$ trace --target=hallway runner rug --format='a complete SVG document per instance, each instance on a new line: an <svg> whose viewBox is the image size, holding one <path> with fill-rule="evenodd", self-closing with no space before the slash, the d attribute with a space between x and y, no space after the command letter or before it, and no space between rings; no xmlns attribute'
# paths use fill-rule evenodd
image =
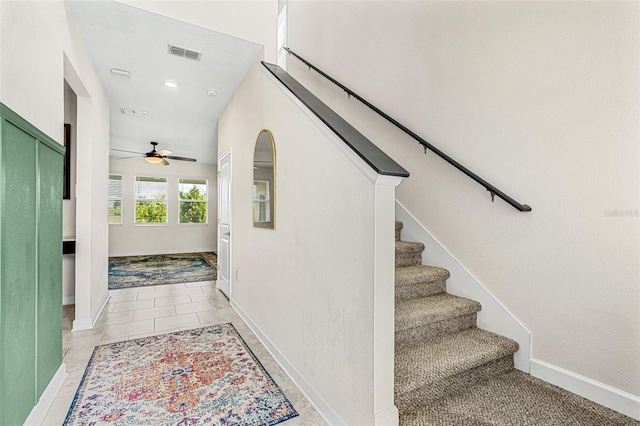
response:
<svg viewBox="0 0 640 426"><path fill-rule="evenodd" d="M73 426L111 423L123 425L262 425L274 425L299 415L289 401L232 325L228 323L98 346L94 350L64 423Z"/></svg>
<svg viewBox="0 0 640 426"><path fill-rule="evenodd" d="M217 280L217 258L215 253L209 252L194 253L116 257L109 257L108 274L108 286L110 290L137 287L168 284Z"/></svg>

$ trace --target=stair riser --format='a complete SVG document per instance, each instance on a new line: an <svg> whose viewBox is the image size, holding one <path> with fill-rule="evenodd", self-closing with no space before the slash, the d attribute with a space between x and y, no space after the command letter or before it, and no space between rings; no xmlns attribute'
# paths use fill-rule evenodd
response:
<svg viewBox="0 0 640 426"><path fill-rule="evenodd" d="M401 237L401 232L403 227L403 223L398 221L396 221L395 224L395 239L396 241L400 241Z"/></svg>
<svg viewBox="0 0 640 426"><path fill-rule="evenodd" d="M434 323L424 325L424 326L412 328L408 330L398 331L395 332L395 341L396 347L413 344L417 341L425 340L442 335L455 333L472 328L476 326L477 314L473 314L465 315Z"/></svg>
<svg viewBox="0 0 640 426"><path fill-rule="evenodd" d="M510 355L463 372L456 375L448 377L433 383L428 383L419 388L409 392L395 395L395 404L401 413L410 413L426 405L431 401L466 389L485 380L504 373L513 369L514 364L512 355Z"/></svg>
<svg viewBox="0 0 640 426"><path fill-rule="evenodd" d="M395 260L395 268L400 267L413 266L422 264L422 252L409 252L411 251L403 253L396 253Z"/></svg>
<svg viewBox="0 0 640 426"><path fill-rule="evenodd" d="M446 290L446 280L439 280L435 281L400 286L396 284L395 293L395 300L398 301L407 300L430 296L444 293Z"/></svg>

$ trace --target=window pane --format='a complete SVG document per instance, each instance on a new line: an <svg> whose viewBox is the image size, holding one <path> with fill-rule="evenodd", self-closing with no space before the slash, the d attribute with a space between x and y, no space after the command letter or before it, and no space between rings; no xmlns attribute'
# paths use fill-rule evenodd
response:
<svg viewBox="0 0 640 426"><path fill-rule="evenodd" d="M109 176L108 199L108 224L122 224L122 194L123 190L122 185L122 175L110 174Z"/></svg>
<svg viewBox="0 0 640 426"><path fill-rule="evenodd" d="M184 224L203 223L207 223L207 179L180 178L179 181L179 190L180 206L179 223Z"/></svg>
<svg viewBox="0 0 640 426"><path fill-rule="evenodd" d="M199 200L207 200L207 181L202 179L179 179L179 193L180 199Z"/></svg>
<svg viewBox="0 0 640 426"><path fill-rule="evenodd" d="M166 203L167 195L167 178L161 177L136 176L135 181L135 196L136 200L135 223L167 223L167 207Z"/></svg>
<svg viewBox="0 0 640 426"><path fill-rule="evenodd" d="M108 200L108 224L121 224L122 222L121 212L122 212L122 200Z"/></svg>
<svg viewBox="0 0 640 426"><path fill-rule="evenodd" d="M135 198L139 200L166 200L167 188L167 178L145 177L137 176L135 180Z"/></svg>
<svg viewBox="0 0 640 426"><path fill-rule="evenodd" d="M122 175L109 175L109 192L108 194L109 198L122 198Z"/></svg>
<svg viewBox="0 0 640 426"><path fill-rule="evenodd" d="M207 223L207 202L180 202L180 223L184 224L189 223Z"/></svg>
<svg viewBox="0 0 640 426"><path fill-rule="evenodd" d="M160 201L136 201L136 223L167 223L166 206L166 202Z"/></svg>

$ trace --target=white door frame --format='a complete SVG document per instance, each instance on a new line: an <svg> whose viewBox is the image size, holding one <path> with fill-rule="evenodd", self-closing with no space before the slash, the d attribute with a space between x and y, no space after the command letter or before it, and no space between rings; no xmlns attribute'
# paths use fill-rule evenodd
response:
<svg viewBox="0 0 640 426"><path fill-rule="evenodd" d="M217 245L218 265L218 277L216 281L216 287L222 291L231 300L232 288L232 275L231 271L232 243L231 235L232 225L232 195L231 191L232 175L231 147L229 150L225 151L218 159L218 237ZM222 189L224 179L221 178L221 166L224 161L228 161L229 172L226 191ZM225 215L221 211L226 204L228 223L226 227L222 223L222 219ZM225 268L223 262L227 262L226 267L227 277L223 276L222 272ZM226 242L228 248L226 252L222 247L225 242L225 237L227 237ZM228 200L223 201L223 193L228 194Z"/></svg>

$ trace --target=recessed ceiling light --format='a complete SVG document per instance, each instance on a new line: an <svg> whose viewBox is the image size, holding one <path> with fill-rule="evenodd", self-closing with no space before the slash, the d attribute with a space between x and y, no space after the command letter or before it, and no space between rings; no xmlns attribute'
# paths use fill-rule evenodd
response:
<svg viewBox="0 0 640 426"><path fill-rule="evenodd" d="M124 115L128 115L141 117L146 118L149 114L145 111L143 111L135 110L127 108L122 108L121 106L120 110Z"/></svg>
<svg viewBox="0 0 640 426"><path fill-rule="evenodd" d="M209 89L207 92L208 95L211 96L215 96L217 95L217 91L212 89Z"/></svg>
<svg viewBox="0 0 640 426"><path fill-rule="evenodd" d="M171 80L165 80L164 85L171 88L176 88L180 85L176 82Z"/></svg>
<svg viewBox="0 0 640 426"><path fill-rule="evenodd" d="M129 71L121 69L113 68L112 67L111 72L112 76L122 78L128 79L131 77L131 73Z"/></svg>

